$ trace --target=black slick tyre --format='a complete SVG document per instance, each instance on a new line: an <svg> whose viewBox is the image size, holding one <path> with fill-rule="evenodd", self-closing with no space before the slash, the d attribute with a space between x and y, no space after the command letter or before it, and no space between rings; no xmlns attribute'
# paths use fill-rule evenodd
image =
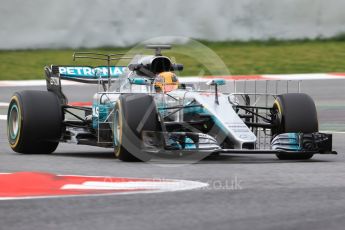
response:
<svg viewBox="0 0 345 230"><path fill-rule="evenodd" d="M124 95L121 95L115 107L114 118L114 134L115 156L122 161L129 162L147 161L151 159L151 156L142 150L142 135L143 131L151 131L158 132L162 130L160 121L159 121L155 103L152 96L143 94L128 94Z"/></svg>
<svg viewBox="0 0 345 230"><path fill-rule="evenodd" d="M276 120L277 124L277 128L273 129L273 135L284 133L310 133L319 132L318 123L317 112L314 101L309 95L301 93L291 93L287 94L282 94L277 97L273 107L277 113ZM309 153L303 154L298 153L294 154L288 153L279 153L275 155L281 160L306 160L312 158L313 154Z"/></svg>
<svg viewBox="0 0 345 230"><path fill-rule="evenodd" d="M9 105L7 117L7 133L9 144L13 151L25 154L36 154L51 153L55 151L58 145L61 135L63 114L58 97L53 93L45 91L22 91L14 94Z"/></svg>

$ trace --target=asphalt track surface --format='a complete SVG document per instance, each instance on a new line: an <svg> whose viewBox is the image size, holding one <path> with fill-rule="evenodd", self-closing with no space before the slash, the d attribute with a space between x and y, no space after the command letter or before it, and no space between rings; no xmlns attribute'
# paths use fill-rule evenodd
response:
<svg viewBox="0 0 345 230"><path fill-rule="evenodd" d="M279 161L272 155L255 155L227 156L207 159L194 164L172 163L167 164L155 163L125 163L113 158L113 152L109 149L61 144L55 153L50 155L24 155L13 153L6 142L6 122L0 119L0 172L38 171L59 174L97 175L120 177L132 177L180 179L205 182L211 184L208 188L197 190L163 193L84 197L73 197L42 199L0 201L0 229L26 229L149 229L321 229L345 229L345 134L340 133L344 130L345 120L345 81L326 81L307 82L303 86L303 91L311 94L316 101L322 130L338 130L334 135L334 149L340 154L336 155L318 155L309 161ZM72 101L87 101L92 93L90 87L70 86L65 88ZM0 88L0 102L7 102L14 91L22 90L23 87ZM0 108L0 114L6 114L5 108ZM30 87L30 89L44 89L44 87Z"/></svg>

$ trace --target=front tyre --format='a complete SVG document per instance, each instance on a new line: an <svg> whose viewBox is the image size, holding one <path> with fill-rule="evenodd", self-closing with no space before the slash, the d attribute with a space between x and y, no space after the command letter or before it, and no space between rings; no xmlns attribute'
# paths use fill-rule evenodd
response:
<svg viewBox="0 0 345 230"><path fill-rule="evenodd" d="M276 112L276 122L277 128L271 131L273 135L277 135L283 133L311 133L318 132L318 123L317 112L315 104L313 100L309 95L301 93L291 93L279 95L274 103L273 107ZM297 153L279 153L275 155L281 160L305 160L313 158L313 154L309 153L303 153L305 154Z"/></svg>
<svg viewBox="0 0 345 230"><path fill-rule="evenodd" d="M22 91L14 94L10 102L7 117L7 133L9 144L13 151L25 154L34 154L51 153L55 151L58 145L61 136L62 124L62 109L59 100L56 95L50 92L42 91Z"/></svg>
<svg viewBox="0 0 345 230"><path fill-rule="evenodd" d="M115 148L114 151L117 158L123 161L130 162L147 161L151 159L151 156L143 151L142 146L142 135L143 131L149 131L158 132L162 130L160 121L159 121L155 103L152 96L143 94L127 94L125 95L121 95L116 105L114 115L114 144Z"/></svg>

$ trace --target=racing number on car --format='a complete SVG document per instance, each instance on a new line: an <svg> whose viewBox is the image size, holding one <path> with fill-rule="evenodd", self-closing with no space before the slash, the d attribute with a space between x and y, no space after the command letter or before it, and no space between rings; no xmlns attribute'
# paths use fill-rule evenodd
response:
<svg viewBox="0 0 345 230"><path fill-rule="evenodd" d="M59 85L59 79L54 77L51 77L50 80L50 84L53 85Z"/></svg>

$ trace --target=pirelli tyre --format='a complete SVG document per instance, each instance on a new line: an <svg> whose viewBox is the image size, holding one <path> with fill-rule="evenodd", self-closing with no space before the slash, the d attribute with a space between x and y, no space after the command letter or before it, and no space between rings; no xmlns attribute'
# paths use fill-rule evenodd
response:
<svg viewBox="0 0 345 230"><path fill-rule="evenodd" d="M276 112L276 128L272 130L274 135L285 133L310 133L319 132L318 123L317 112L314 101L309 95L301 93L290 93L288 94L283 94L278 96L275 101L273 107ZM314 154L302 154L298 153L294 154L288 153L280 153L276 154L279 160L304 160L312 158Z"/></svg>
<svg viewBox="0 0 345 230"><path fill-rule="evenodd" d="M120 160L128 162L147 161L151 159L151 156L142 150L142 133L145 131L151 131L158 132L162 130L160 121L159 121L155 103L152 96L143 94L128 94L124 95L121 95L115 107L114 118L114 147L115 156Z"/></svg>
<svg viewBox="0 0 345 230"><path fill-rule="evenodd" d="M38 154L51 153L55 151L58 145L61 134L63 116L61 106L59 100L56 95L51 92L43 91L22 91L14 94L9 105L7 117L7 133L9 144L13 151L25 154Z"/></svg>

